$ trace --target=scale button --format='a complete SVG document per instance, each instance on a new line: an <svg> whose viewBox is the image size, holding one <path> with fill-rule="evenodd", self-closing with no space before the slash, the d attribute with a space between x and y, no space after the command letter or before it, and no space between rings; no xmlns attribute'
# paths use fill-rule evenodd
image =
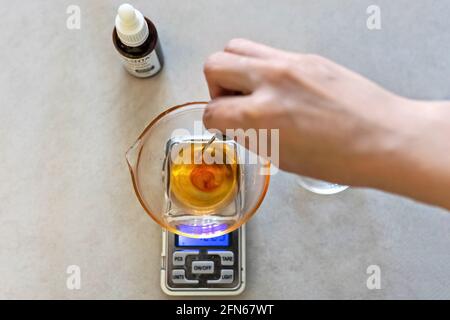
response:
<svg viewBox="0 0 450 320"><path fill-rule="evenodd" d="M189 255L198 255L199 253L199 251L195 250L183 250L181 251L175 251L173 254L173 265L176 266L184 266L186 261L186 257Z"/></svg>
<svg viewBox="0 0 450 320"><path fill-rule="evenodd" d="M219 255L220 257L222 267L223 266L232 266L234 263L234 253L231 251L208 251L208 254L215 255Z"/></svg>
<svg viewBox="0 0 450 320"><path fill-rule="evenodd" d="M176 269L172 271L172 282L176 284L198 284L198 280L192 280L186 279L185 272L185 270L181 269Z"/></svg>
<svg viewBox="0 0 450 320"><path fill-rule="evenodd" d="M208 280L207 283L210 284L228 284L233 282L234 278L234 271L229 269L222 269L221 272L220 278L216 280Z"/></svg>
<svg viewBox="0 0 450 320"><path fill-rule="evenodd" d="M214 273L214 262L212 261L193 261L192 264L192 273L195 274L210 274Z"/></svg>

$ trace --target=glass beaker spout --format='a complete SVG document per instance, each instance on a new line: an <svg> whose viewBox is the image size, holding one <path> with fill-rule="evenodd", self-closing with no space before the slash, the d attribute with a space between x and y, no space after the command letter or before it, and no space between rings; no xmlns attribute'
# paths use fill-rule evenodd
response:
<svg viewBox="0 0 450 320"><path fill-rule="evenodd" d="M139 139L134 143L134 145L130 147L126 153L126 159L130 170L132 174L136 171L137 166L140 152L141 152L142 146L142 141L143 140Z"/></svg>

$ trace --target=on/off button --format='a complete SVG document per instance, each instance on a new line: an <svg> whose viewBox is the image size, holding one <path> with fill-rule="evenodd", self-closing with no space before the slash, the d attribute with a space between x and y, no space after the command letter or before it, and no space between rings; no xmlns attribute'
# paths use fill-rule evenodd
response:
<svg viewBox="0 0 450 320"><path fill-rule="evenodd" d="M214 273L214 262L212 261L193 261L192 264L192 273L195 274L210 274Z"/></svg>

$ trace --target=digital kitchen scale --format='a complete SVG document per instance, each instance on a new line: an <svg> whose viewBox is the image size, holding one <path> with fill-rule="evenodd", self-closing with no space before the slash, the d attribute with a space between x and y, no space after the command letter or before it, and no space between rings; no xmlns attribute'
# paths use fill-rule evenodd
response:
<svg viewBox="0 0 450 320"><path fill-rule="evenodd" d="M245 288L245 227L241 226L240 228L228 234L213 238L201 239L190 238L174 234L163 229L162 236L161 287L166 294L176 296L186 296L237 295L243 292Z"/></svg>

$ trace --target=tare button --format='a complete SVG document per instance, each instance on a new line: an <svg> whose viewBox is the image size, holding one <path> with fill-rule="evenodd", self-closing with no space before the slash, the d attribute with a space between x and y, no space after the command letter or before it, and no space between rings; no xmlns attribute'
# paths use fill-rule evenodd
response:
<svg viewBox="0 0 450 320"><path fill-rule="evenodd" d="M214 265L213 261L193 261L192 264L192 273L195 274L210 274L214 273Z"/></svg>
<svg viewBox="0 0 450 320"><path fill-rule="evenodd" d="M208 254L213 255L220 255L221 265L226 266L232 266L234 263L234 253L231 251L221 251L215 250L217 251L208 251Z"/></svg>

